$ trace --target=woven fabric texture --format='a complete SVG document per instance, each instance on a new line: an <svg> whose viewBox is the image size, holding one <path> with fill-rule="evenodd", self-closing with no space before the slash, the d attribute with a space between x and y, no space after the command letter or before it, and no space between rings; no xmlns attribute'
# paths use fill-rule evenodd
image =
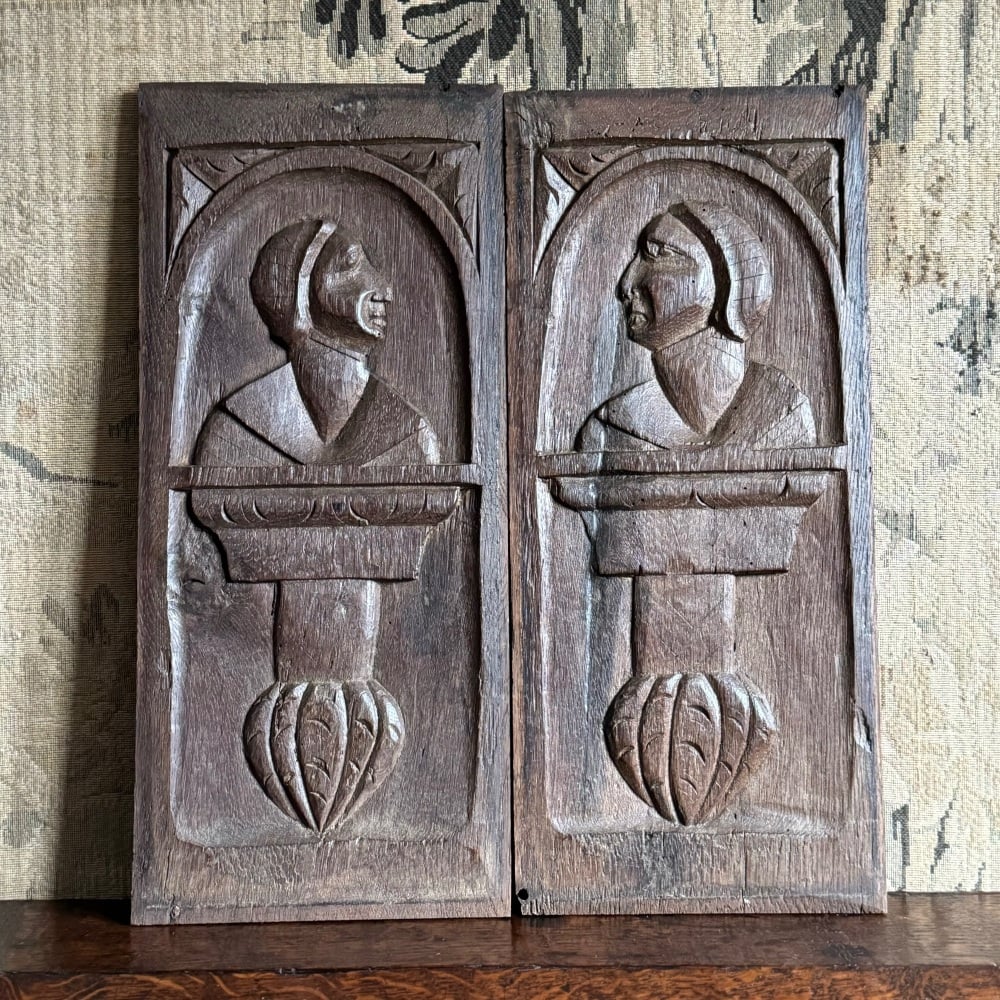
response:
<svg viewBox="0 0 1000 1000"><path fill-rule="evenodd" d="M136 85L142 80L228 80L362 82L498 82L510 89L858 83L869 87L871 294L876 442L877 562L885 815L891 887L912 890L1000 890L1000 683L997 679L1000 491L1000 366L997 307L1000 278L1000 0L546 0L530 5L517 0L0 0L0 73L3 141L0 145L0 395L0 630L0 897L123 896L129 887L134 722L137 373Z"/></svg>

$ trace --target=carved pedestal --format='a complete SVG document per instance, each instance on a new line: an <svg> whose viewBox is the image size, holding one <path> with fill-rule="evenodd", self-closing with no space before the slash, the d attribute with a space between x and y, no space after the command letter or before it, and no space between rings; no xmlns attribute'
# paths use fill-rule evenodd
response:
<svg viewBox="0 0 1000 1000"><path fill-rule="evenodd" d="M284 813L320 835L357 810L389 776L402 748L406 728L398 702L374 677L381 621L381 589L386 583L416 579L430 531L449 517L460 500L455 489L323 491L307 489L241 491L193 490L192 507L199 522L215 534L225 550L230 579L249 582L275 582L274 631L274 667L277 680L250 706L243 728L244 751L251 770L267 796Z"/></svg>
<svg viewBox="0 0 1000 1000"><path fill-rule="evenodd" d="M598 574L632 577L631 632L633 676L617 694L603 723L610 758L632 791L666 820L685 825L714 819L758 764L777 728L767 697L738 672L735 599L737 575L770 574L788 571L801 518L825 490L827 473L758 474L731 476L611 476L580 479L561 477L552 481L558 500L582 514L593 546Z"/></svg>

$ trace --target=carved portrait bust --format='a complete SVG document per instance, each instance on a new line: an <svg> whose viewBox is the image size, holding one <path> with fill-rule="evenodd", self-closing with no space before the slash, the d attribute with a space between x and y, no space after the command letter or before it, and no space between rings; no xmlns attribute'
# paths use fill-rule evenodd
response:
<svg viewBox="0 0 1000 1000"><path fill-rule="evenodd" d="M815 425L810 401L780 369L746 360L745 343L761 327L772 297L771 267L761 241L746 222L727 209L702 203L676 203L654 218L641 230L635 254L622 275L617 290L623 309L629 338L651 352L656 376L607 399L590 416L578 435L577 448L584 451L652 450L682 446L711 446L731 443L759 449L815 445Z"/></svg>
<svg viewBox="0 0 1000 1000"><path fill-rule="evenodd" d="M438 463L438 441L427 421L394 389L373 374L368 365L369 353L388 332L393 300L392 287L372 262L360 240L335 221L311 220L289 225L270 238L260 251L249 281L251 297L272 338L287 350L288 362L231 393L213 408L200 432L194 460L201 465L238 466L301 464L392 465Z"/></svg>

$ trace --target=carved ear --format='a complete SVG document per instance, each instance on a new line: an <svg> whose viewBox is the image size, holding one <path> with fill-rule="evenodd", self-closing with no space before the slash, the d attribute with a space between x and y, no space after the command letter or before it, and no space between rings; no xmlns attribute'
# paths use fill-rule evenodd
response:
<svg viewBox="0 0 1000 1000"><path fill-rule="evenodd" d="M767 312L773 291L771 268L766 252L758 236L743 219L727 209L712 204L695 202L679 206L678 215L705 244L713 261L717 288L717 316L731 336L740 341L745 341L759 328Z"/></svg>

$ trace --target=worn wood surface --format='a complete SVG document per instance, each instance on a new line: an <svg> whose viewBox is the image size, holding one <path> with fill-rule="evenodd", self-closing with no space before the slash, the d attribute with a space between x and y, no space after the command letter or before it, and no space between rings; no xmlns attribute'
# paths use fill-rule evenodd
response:
<svg viewBox="0 0 1000 1000"><path fill-rule="evenodd" d="M507 915L509 911L509 749L503 339L502 114L500 88L469 88L436 95L419 88L153 84L141 88L141 457L139 567L139 663L133 919L141 923Z"/></svg>
<svg viewBox="0 0 1000 1000"><path fill-rule="evenodd" d="M127 904L0 902L0 996L34 998L105 997L414 996L509 998L515 996L644 997L839 998L878 1000L948 997L990 1000L1000 993L1000 896L938 895L891 897L887 917L771 916L746 919L729 916L516 918L511 921L489 920L211 927L129 927Z"/></svg>
<svg viewBox="0 0 1000 1000"><path fill-rule="evenodd" d="M515 824L515 882L523 913L880 911L885 905L872 614L870 456L865 270L865 153L863 100L856 91L786 89L511 95L506 98Z"/></svg>

